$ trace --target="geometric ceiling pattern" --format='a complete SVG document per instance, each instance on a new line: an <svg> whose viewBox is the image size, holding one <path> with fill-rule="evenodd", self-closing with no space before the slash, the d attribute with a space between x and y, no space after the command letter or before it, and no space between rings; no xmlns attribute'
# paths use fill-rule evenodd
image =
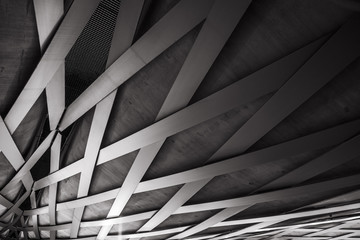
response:
<svg viewBox="0 0 360 240"><path fill-rule="evenodd" d="M360 239L360 29L360 5L354 1L200 0L153 1L145 0L44 0L12 1L2 2L2 18L1 35L6 36L1 42L1 88L2 96L0 126L0 234L2 239L193 239L300 239Z"/></svg>

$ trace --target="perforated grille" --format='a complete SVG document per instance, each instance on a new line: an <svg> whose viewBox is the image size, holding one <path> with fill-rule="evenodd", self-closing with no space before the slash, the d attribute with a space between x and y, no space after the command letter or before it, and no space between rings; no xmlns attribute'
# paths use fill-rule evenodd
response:
<svg viewBox="0 0 360 240"><path fill-rule="evenodd" d="M115 25L120 6L120 0L102 0L88 22L77 40L65 59L66 95L66 107L77 98L105 69L108 53L110 48Z"/></svg>

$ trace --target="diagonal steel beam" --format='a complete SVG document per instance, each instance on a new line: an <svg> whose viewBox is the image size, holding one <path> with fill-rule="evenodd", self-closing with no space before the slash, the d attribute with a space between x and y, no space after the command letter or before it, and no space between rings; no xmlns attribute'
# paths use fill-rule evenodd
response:
<svg viewBox="0 0 360 240"><path fill-rule="evenodd" d="M40 95L52 78L63 62L67 54L73 45L91 16L100 1L101 0L86 1L88 0L76 0L71 6L50 44L29 80L13 105L6 117L5 122L11 134L14 132L26 115Z"/></svg>

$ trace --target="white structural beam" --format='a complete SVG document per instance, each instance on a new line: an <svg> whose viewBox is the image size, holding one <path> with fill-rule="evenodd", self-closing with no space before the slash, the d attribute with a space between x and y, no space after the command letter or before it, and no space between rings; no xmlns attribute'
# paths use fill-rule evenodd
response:
<svg viewBox="0 0 360 240"><path fill-rule="evenodd" d="M227 208L217 213L199 224L196 225L168 239L184 239L184 238L204 230L218 223L223 221L236 214L252 206L251 204L247 206L245 206Z"/></svg>
<svg viewBox="0 0 360 240"><path fill-rule="evenodd" d="M50 173L52 173L58 170L59 169L60 161L61 138L61 134L57 134L57 135L51 147L50 154ZM56 225L56 214L57 192L57 183L56 183L49 185L49 195L48 199L49 205L49 219L50 225ZM56 238L56 231L50 231L50 238L51 240L55 240Z"/></svg>
<svg viewBox="0 0 360 240"><path fill-rule="evenodd" d="M287 116L302 104L321 88L331 80L360 55L360 46L358 43L360 40L360 32L357 30L360 23L360 17L352 19L345 24L302 66L279 90L272 98L268 101L242 126L240 130L236 132L229 141L235 141L237 144L224 146L218 151L221 156L233 155L243 150L248 148L263 136Z"/></svg>
<svg viewBox="0 0 360 240"><path fill-rule="evenodd" d="M42 52L46 46L46 42L48 42L50 36L55 29L64 13L64 5L63 1L55 0L33 0L36 20L37 27L39 38L40 48Z"/></svg>
<svg viewBox="0 0 360 240"><path fill-rule="evenodd" d="M38 227L38 215L34 215L32 216L33 232L34 232L37 239L40 239L40 233ZM37 206L36 201L36 197L35 192L31 192L30 196L31 208L36 208Z"/></svg>
<svg viewBox="0 0 360 240"><path fill-rule="evenodd" d="M167 137L189 128L219 115L236 107L254 100L259 97L272 92L280 88L294 73L306 60L320 45L322 38L306 47L287 56L275 62L215 93L153 124L115 143L108 146L100 151L98 163L104 163L113 159L154 143L162 140Z"/></svg>
<svg viewBox="0 0 360 240"><path fill-rule="evenodd" d="M334 64L332 59L338 54L338 50L352 33L355 23L360 23L358 20L345 25L325 43L323 47L310 58L290 79L290 80L283 85L278 92L273 95L267 103L256 113L235 133L233 137L214 154L210 160L215 159L219 159L244 152L281 121L329 81L339 72L356 58L360 53L360 48L357 49L357 53L352 54L352 47L347 49L347 56ZM335 159L332 162L325 170L337 165L336 159L341 155L347 153L351 156L342 161L350 160L359 154L356 147L360 145L358 141L348 147L340 147L340 150L329 155L335 155ZM196 227L174 237L181 238L196 233ZM291 180L299 183L311 176L316 172L310 170L311 173L307 174L299 180ZM204 227L211 218L204 221L204 226L200 223L197 231L201 231L205 229ZM316 163L321 162L320 165L324 164L324 159L328 160L328 155L321 161L316 161ZM334 67L334 71L330 74L328 68L330 66ZM198 190L198 186L193 192L194 195ZM170 201L178 202L173 197ZM297 172L301 175L303 168ZM208 182L204 181L204 186ZM232 234L228 237L236 236ZM279 104L283 107L278 108ZM360 33L358 37L360 41ZM316 164L308 164L313 166ZM190 193L189 198L192 196Z"/></svg>
<svg viewBox="0 0 360 240"><path fill-rule="evenodd" d="M225 102L225 104L220 105L216 112L209 116L220 114L226 106L226 100L229 95L235 95L233 101L228 101L234 105L245 103L251 99L255 99L258 97L275 90L291 76L296 70L320 45L323 41L319 40L285 57L247 77L212 95L200 102L192 105L192 110L190 111L186 108L171 116L149 127L147 131L155 131L155 127L166 131L159 140L174 134L174 129L169 128L170 124L177 126L177 131L188 128L203 120L208 120L201 114L196 115L200 120L194 121L194 113L204 111L203 108L215 102ZM79 160L71 165L38 181L34 187L38 189L44 187L48 183L69 177L78 173L81 168L82 162ZM120 147L119 144L129 138L125 138L124 140L104 148L100 151L97 165L101 164L128 152L122 151L115 146ZM274 86L269 86L262 89L256 86L265 86L270 83L269 78L271 79ZM213 108L207 107L206 113L214 111ZM141 134L138 139L139 141L144 134ZM138 147L147 146L145 143ZM110 154L114 151L116 155ZM185 121L176 120L179 118ZM212 105L215 109L216 104ZM274 81L278 81L275 85ZM129 137L134 139L134 136Z"/></svg>
<svg viewBox="0 0 360 240"><path fill-rule="evenodd" d="M160 119L167 115L176 111L187 105L200 83L208 71L243 14L251 1L224 1L215 1L214 5L210 11L208 16L186 60L157 116L156 120ZM143 176L163 144L166 139L161 140L143 148L139 152L109 212L107 217L119 216L125 206L138 185ZM101 229L98 236L99 239L103 239L108 233L112 226L106 226Z"/></svg>
<svg viewBox="0 0 360 240"><path fill-rule="evenodd" d="M49 134L36 150L17 172L15 175L5 187L1 190L1 194L5 194L10 190L28 174L31 169L37 162L45 152L50 146L55 135L55 131L53 131L49 133Z"/></svg>
<svg viewBox="0 0 360 240"><path fill-rule="evenodd" d="M181 214L191 212L196 212L203 211L233 207L241 206L258 203L279 200L284 198L288 198L296 196L300 196L304 194L314 194L342 188L351 187L359 185L360 174L350 176L322 182L303 186L285 189L264 193L232 199L190 205L183 206L177 210L174 214Z"/></svg>
<svg viewBox="0 0 360 240"><path fill-rule="evenodd" d="M81 173L77 196L79 198L86 197L90 188L91 181L94 169L95 169L98 154L102 140L110 114L114 100L116 95L116 91L112 93L104 99L96 106L92 122L88 139L85 151L84 161L86 161L86 165L83 166ZM85 207L83 206L74 210L72 226L70 236L72 238L76 238L79 230L80 224Z"/></svg>
<svg viewBox="0 0 360 240"><path fill-rule="evenodd" d="M89 191L92 177L102 140L111 111L117 93L116 89L96 105L94 114L86 147L84 159L87 163L83 167L81 173L77 196L79 198L86 197ZM126 0L122 2L117 19L107 62L106 67L110 65L125 51L131 46L141 11L143 4L143 0ZM74 209L73 220L70 233L70 238L76 238L79 231L81 221L85 206Z"/></svg>
<svg viewBox="0 0 360 240"><path fill-rule="evenodd" d="M332 189L339 189L347 187L359 185L358 184L359 175L353 175L353 176L341 178L313 184L292 188L285 189L264 193L232 199L192 205L183 206L177 210L174 214L181 214L191 212L195 212L209 210L219 209L229 207L235 207L253 204L263 202L278 200L283 197L287 197L299 195L309 193L324 192L328 191ZM74 208L75 206L70 207L68 202L57 205L57 211ZM45 207L44 210L46 211L25 211L24 214L26 216L37 214L42 214L47 212ZM71 201L71 204L75 204L79 200ZM148 217L155 212L151 212L146 215ZM101 201L105 201L109 199L104 199Z"/></svg>
<svg viewBox="0 0 360 240"><path fill-rule="evenodd" d="M95 105L103 98L122 84L152 60L198 24L206 17L212 4L213 0L201 0L197 1L183 0L176 5L146 33L122 55L88 88L80 95L78 99L73 102L66 111L59 130L63 130Z"/></svg>
<svg viewBox="0 0 360 240"><path fill-rule="evenodd" d="M215 225L213 226L215 227L230 226L246 224L251 224L261 222L284 221L290 219L302 218L315 216L318 215L325 215L330 213L335 214L335 213L344 212L352 210L356 210L359 206L360 208L360 203L356 203L354 204L349 204L341 206L335 207L325 208L313 210L299 212L293 213L283 214L272 216L252 218L250 219L246 219L227 221L222 222ZM302 226L303 225L305 226L314 225L318 224L315 221L314 223L303 224L299 224Z"/></svg>
<svg viewBox="0 0 360 240"><path fill-rule="evenodd" d="M193 195L194 190L199 190L206 185L209 181L209 179L205 179L203 180L195 181L184 185L155 215L138 230L138 232L147 231L151 231L157 226L171 215L176 210L181 207L184 203L190 199Z"/></svg>
<svg viewBox="0 0 360 240"><path fill-rule="evenodd" d="M4 122L2 118L0 116L0 149L1 151L10 163L15 170L16 172L23 165L25 161L24 160L13 139Z"/></svg>
<svg viewBox="0 0 360 240"><path fill-rule="evenodd" d="M360 135L358 135L353 138L315 159L299 167L264 186L259 189L259 191L267 191L265 190L280 188L286 186L293 186L298 184L335 167L345 163L351 160L360 155L359 149L360 147Z"/></svg>
<svg viewBox="0 0 360 240"><path fill-rule="evenodd" d="M216 240L226 239L239 236L242 234L255 231L259 229L261 229L272 225L277 223L281 221L282 220L275 220L273 221L261 222L245 228L240 230L217 237L216 237L212 239Z"/></svg>
<svg viewBox="0 0 360 240"><path fill-rule="evenodd" d="M4 221L8 216L15 213L15 214L20 215L22 214L22 210L19 209L20 205L28 198L31 192L32 191L28 190L16 201L16 203L3 214L1 215L0 220L0 221Z"/></svg>
<svg viewBox="0 0 360 240"><path fill-rule="evenodd" d="M101 0L95 0L91 1L85 0L75 0L66 15L45 53L22 91L4 120L11 134L15 133L14 132L26 115L41 94L63 62L66 56L78 37L100 1Z"/></svg>
<svg viewBox="0 0 360 240"><path fill-rule="evenodd" d="M327 147L335 145L343 141L349 137L360 128L360 120L357 120L296 139L290 141L253 152L245 154L219 162L211 164L201 167L159 178L145 181L140 183L134 193L144 192L177 185L192 182L238 171L242 169L266 163L305 152ZM76 174L80 172L85 163L83 159L76 162L34 183L33 190L38 190ZM101 193L85 198L57 204L57 210L62 210L75 208L81 206L93 204L115 198L119 189L116 189ZM37 214L46 213L46 208L41 208ZM74 169L77 170L68 175L67 172ZM27 210L24 214L27 215Z"/></svg>
<svg viewBox="0 0 360 240"><path fill-rule="evenodd" d="M107 61L107 67L113 64L132 44L135 33L137 27L144 1L145 0L122 0L121 3L113 35L112 43L109 51L109 55Z"/></svg>
<svg viewBox="0 0 360 240"><path fill-rule="evenodd" d="M255 224L261 222L279 222L291 219L295 219L307 217L319 216L329 214L335 214L352 210L356 210L360 207L360 203L355 203L336 207L326 208L287 214L283 214L271 216L228 221L221 222L214 225L212 227L232 226L248 224ZM149 218L153 215L155 211L146 212L138 214L110 219L102 220L98 220L82 222L80 227L95 227L112 224L120 224L133 222ZM324 224L336 222L347 221L359 219L359 216L330 220L321 221L291 225L293 227L313 226L324 223ZM39 231L65 230L70 228L72 224L60 224L56 226L39 226ZM282 230L287 228L290 226L284 226L286 227L268 228L266 229L270 230ZM174 229L167 229L168 232L176 233L181 231ZM264 230L258 229L254 231L256 232L266 231ZM136 232L133 238L139 237ZM189 228L189 226L184 226L185 230ZM32 227L25 229L28 230L32 230ZM143 234L151 234L149 231Z"/></svg>
<svg viewBox="0 0 360 240"><path fill-rule="evenodd" d="M9 162L11 164L15 171L17 171L24 165L25 161L22 156L5 124L2 118L0 116L0 152L3 152L4 155ZM8 193L12 189L2 189L0 196L0 206L1 206L0 210L7 209L13 209L9 212L14 212L18 214L20 213L20 210L4 197L2 196ZM33 179L30 173L27 173L21 180L24 185L26 190L29 191L33 184ZM8 210L5 214L9 214ZM18 189L14 187L13 189Z"/></svg>
<svg viewBox="0 0 360 240"><path fill-rule="evenodd" d="M49 83L46 88L46 98L49 117L49 120L50 130L54 130L56 129L65 108L65 64L63 63L62 62Z"/></svg>
<svg viewBox="0 0 360 240"><path fill-rule="evenodd" d="M177 194L171 198L168 202L164 207L164 209L160 210L152 219L141 228L140 227L140 231L146 231L144 230L150 231L172 214L173 212L188 200L198 191L208 183L211 179L206 179L195 182L189 183L182 187L180 191L181 192L186 192L186 194ZM222 157L222 156L217 153L216 152L208 162L211 162L212 159L216 159ZM231 141L226 143L227 144L233 144L233 145L237 143L236 141L232 142ZM320 39L317 43L318 44L322 43Z"/></svg>
<svg viewBox="0 0 360 240"><path fill-rule="evenodd" d="M360 203L352 204L335 207L314 210L288 214L284 214L272 216L229 221L221 222L212 226L212 227L231 226L250 224L255 224L263 222L269 225L291 219L297 219L307 217L319 216L329 214L340 213L346 211L359 209ZM156 211L151 211L151 212L116 218L114 219L101 220L82 222L80 227L96 227L112 223L115 224L122 224L137 221L143 217L148 217ZM315 226L320 224L324 224L357 220L359 219L359 215L354 217L352 217L329 220L306 223L292 225L272 228L265 228L261 229L257 228L252 230L252 232L256 232L271 231L275 230L280 233L287 229L292 228L292 229L309 226ZM189 228L191 226L182 226L184 227L167 229L160 231L155 231L151 232L131 234L120 236L124 238L135 238L155 236L163 234L163 231L167 233L177 233ZM39 230L41 231L64 230L69 228L72 224L62 224L55 226L39 226ZM189 238L192 239L206 239L210 236L199 238ZM24 230L32 230L32 226L31 228L27 228ZM211 236L212 238L216 236Z"/></svg>

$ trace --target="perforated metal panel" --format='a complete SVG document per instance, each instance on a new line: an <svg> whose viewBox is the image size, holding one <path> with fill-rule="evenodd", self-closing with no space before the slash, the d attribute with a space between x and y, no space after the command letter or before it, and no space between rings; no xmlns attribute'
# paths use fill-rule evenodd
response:
<svg viewBox="0 0 360 240"><path fill-rule="evenodd" d="M105 67L116 21L120 6L120 0L103 0L100 3L74 45L69 52L65 59L66 97L66 107L77 98L105 69Z"/></svg>

